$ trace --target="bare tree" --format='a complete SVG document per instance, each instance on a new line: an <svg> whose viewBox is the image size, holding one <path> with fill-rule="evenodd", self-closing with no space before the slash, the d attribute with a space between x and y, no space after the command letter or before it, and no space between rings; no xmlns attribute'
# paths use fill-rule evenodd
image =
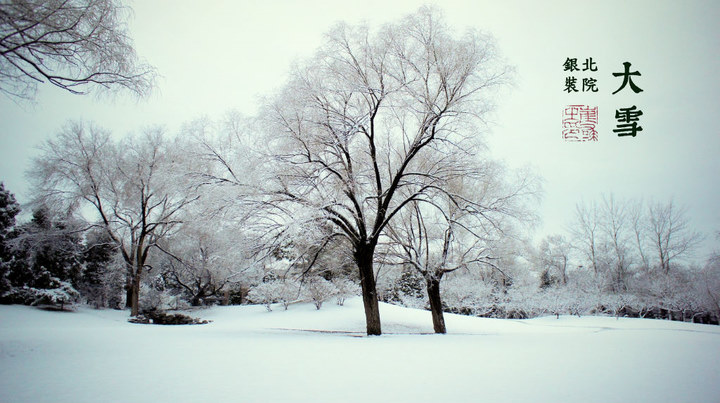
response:
<svg viewBox="0 0 720 403"><path fill-rule="evenodd" d="M556 271L559 277L559 281L566 286L569 278L567 273L571 250L571 243L566 240L564 236L560 235L548 235L541 241L538 249L539 257L539 262L542 267L543 272Z"/></svg>
<svg viewBox="0 0 720 403"><path fill-rule="evenodd" d="M698 288L703 289L702 297L705 301L706 306L708 306L710 311L713 312L717 320L720 320L720 251L715 250L711 255L700 274L702 281L702 286ZM716 238L720 240L720 231L716 233Z"/></svg>
<svg viewBox="0 0 720 403"><path fill-rule="evenodd" d="M286 232L289 222L304 228L331 226L332 230L317 241L317 245L326 245L336 238L344 238L350 246L360 277L368 335L381 335L374 266L375 250L389 223L405 208L416 202L432 202L435 198L453 197L447 187L449 179L463 176L473 164L475 154L481 146L478 131L473 127L488 109L487 96L493 87L505 82L508 69L498 65L492 38L472 31L458 39L453 37L448 26L430 8L422 10L374 34L366 27L338 26L327 35L327 43L314 58L294 68L291 81L263 114L269 155L276 166L263 185L262 204L270 209L264 216L269 227L275 226L274 234ZM226 180L237 181L237 176L227 175Z"/></svg>
<svg viewBox="0 0 720 403"><path fill-rule="evenodd" d="M576 223L571 229L574 238L578 240L579 246L577 246L586 257L592 266L593 273L597 276L600 272L601 268L599 247L600 241L600 232L601 218L597 207L595 203L590 204L589 206L584 203L578 203L576 206L575 219Z"/></svg>
<svg viewBox="0 0 720 403"><path fill-rule="evenodd" d="M685 256L697 247L703 238L701 234L694 231L689 228L689 221L686 216L686 208L677 208L672 200L666 203L653 203L649 204L648 213L649 225L653 248L657 254L658 260L658 266L662 272L666 274L670 272L672 262Z"/></svg>
<svg viewBox="0 0 720 403"><path fill-rule="evenodd" d="M161 269L161 274L166 283L181 290L193 307L219 300L223 293L232 285L246 279L252 266L247 258L248 251L252 246L252 240L246 238L241 231L228 225L224 217L211 217L199 211L194 216L186 211L183 215L184 224L182 230L165 238L157 247L165 253L155 260ZM209 212L214 210L205 203L201 208ZM196 204L194 209L187 210L200 210Z"/></svg>
<svg viewBox="0 0 720 403"><path fill-rule="evenodd" d="M56 139L47 141L42 148L43 153L34 162L30 175L36 182L37 199L44 202L60 204L73 211L85 205L92 207L99 219L92 224L103 229L118 246L126 266L128 302L134 316L138 314L138 301L141 279L145 270L149 253L157 244L180 224L179 213L199 197L191 189L185 186L179 165L183 158L171 155L174 148L163 136L161 130L150 130L138 138L129 137L118 143L113 142L108 132L91 125L87 127L80 123L71 123L60 132Z"/></svg>
<svg viewBox="0 0 720 403"><path fill-rule="evenodd" d="M492 246L499 239L509 236L505 231L510 227L509 220L518 221L528 224L535 221L532 211L526 202L533 200L539 193L539 181L528 172L521 173L515 183L508 180L508 175L497 164L486 162L477 166L474 175L466 175L447 184L447 191L452 192L450 197L432 202L412 201L404 211L398 213L398 218L388 225L388 236L392 239L395 251L392 255L401 265L413 267L425 280L435 333L446 333L440 289L440 284L445 274L461 270L472 270L484 265L507 276L497 263L498 257L494 253Z"/></svg>
<svg viewBox="0 0 720 403"><path fill-rule="evenodd" d="M126 88L138 96L147 95L153 84L155 73L153 68L138 61L124 22L129 10L121 5L119 0L14 0L0 2L0 91L15 97L30 99L34 97L38 83L46 82L75 94L87 93L93 86L108 90Z"/></svg>
<svg viewBox="0 0 720 403"><path fill-rule="evenodd" d="M485 249L478 241L458 252L457 240L459 228L453 213L448 216L444 216L443 211L439 211L431 206L424 206L431 210L423 212L423 206L416 202L412 202L408 209L400 215L394 223L388 227L389 236L393 239L398 250L393 254L402 266L408 266L420 273L425 281L435 333L446 333L446 327L443 315L442 303L440 291L440 283L444 275L483 261Z"/></svg>
<svg viewBox="0 0 720 403"><path fill-rule="evenodd" d="M613 264L611 276L611 287L616 291L625 291L627 288L627 277L629 273L629 267L632 260L628 246L630 242L628 231L628 202L616 200L614 196L610 195L609 197L603 196L601 227L603 234L609 245L613 255Z"/></svg>
<svg viewBox="0 0 720 403"><path fill-rule="evenodd" d="M638 254L641 260L641 270L646 273L650 270L650 263L646 252L647 244L648 219L644 209L644 202L640 200L629 204L628 209L629 219L631 220L633 235Z"/></svg>

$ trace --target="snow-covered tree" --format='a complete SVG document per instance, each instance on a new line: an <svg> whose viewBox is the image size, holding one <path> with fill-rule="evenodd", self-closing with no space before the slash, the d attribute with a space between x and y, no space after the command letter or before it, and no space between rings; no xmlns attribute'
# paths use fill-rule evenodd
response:
<svg viewBox="0 0 720 403"><path fill-rule="evenodd" d="M485 281L477 273L469 272L463 272L450 275L444 282L442 297L443 306L450 312L476 316L491 316L493 312L498 307L498 303L495 285Z"/></svg>
<svg viewBox="0 0 720 403"><path fill-rule="evenodd" d="M575 217L575 222L572 228L572 233L574 244L586 258L588 265L597 276L603 269L601 254L601 241L600 228L601 222L600 213L595 202L588 205L581 203L576 204Z"/></svg>
<svg viewBox="0 0 720 403"><path fill-rule="evenodd" d="M698 245L703 238L700 233L692 230L689 225L689 221L686 215L686 209L681 207L677 207L672 200L665 203L651 203L648 208L649 229L653 249L656 254L658 261L658 266L665 274L669 273L673 264L677 260L684 258L689 253L693 251Z"/></svg>
<svg viewBox="0 0 720 403"><path fill-rule="evenodd" d="M267 310L271 312L273 303L281 303L286 311L290 304L299 300L302 291L300 282L288 277L287 279L274 279L263 282L251 288L248 294L248 300L253 303L261 303L265 305Z"/></svg>
<svg viewBox="0 0 720 403"><path fill-rule="evenodd" d="M10 191L6 190L3 182L0 182L0 236L3 241L8 234L16 224L16 217L20 211L20 207L16 200L14 195Z"/></svg>
<svg viewBox="0 0 720 403"><path fill-rule="evenodd" d="M138 300L141 282L149 254L159 242L181 224L179 213L199 197L184 175L187 170L182 167L186 157L175 153L180 147L164 137L162 129L149 129L137 137L127 137L118 142L114 141L108 132L94 125L74 122L69 124L53 139L47 141L42 148L42 154L35 159L30 174L35 183L37 201L74 211L83 206L89 206L97 216L97 220L92 220L93 225L105 230L117 246L124 261L127 278L127 301L133 316L138 315Z"/></svg>
<svg viewBox="0 0 720 403"><path fill-rule="evenodd" d="M568 281L568 276L567 272L570 267L571 244L561 235L549 235L542 240L538 248L538 262L542 274L547 277L547 281L542 281L542 284L547 285L552 282L552 276L558 279L561 284L566 285Z"/></svg>
<svg viewBox="0 0 720 403"><path fill-rule="evenodd" d="M14 261L6 275L12 288L2 296L9 302L31 304L55 304L63 306L75 300L80 295L76 289L80 279L83 267L83 249L80 226L71 220L57 217L44 205L35 210L31 221L18 227L11 244Z"/></svg>
<svg viewBox="0 0 720 403"><path fill-rule="evenodd" d="M141 63L137 57L126 29L127 8L117 0L15 0L0 2L0 92L16 97L30 99L34 97L37 84L46 82L75 94L84 93L94 87L107 90L127 89L139 96L146 95L152 86L155 74L153 68Z"/></svg>
<svg viewBox="0 0 720 403"><path fill-rule="evenodd" d="M355 282L350 280L346 278L334 278L332 281L336 291L335 294L337 305L344 305L345 300L352 297L360 295L361 290L359 286Z"/></svg>
<svg viewBox="0 0 720 403"><path fill-rule="evenodd" d="M10 290L12 286L8 277L10 273L12 262L14 258L8 242L16 223L16 217L20 211L20 207L12 193L5 189L4 183L0 182L0 300L2 300L1 296Z"/></svg>
<svg viewBox="0 0 720 403"><path fill-rule="evenodd" d="M306 295L311 299L317 310L319 310L324 302L332 297L332 296L337 294L337 290L333 284L321 277L317 276L310 279L305 283L304 288Z"/></svg>
<svg viewBox="0 0 720 403"><path fill-rule="evenodd" d="M672 201L665 203L644 203L640 200L620 200L611 195L603 197L601 203L578 204L571 243L583 253L585 258L578 270L578 276L590 267L594 276L591 280L585 276L582 285L574 284L595 297L595 307L615 314L679 318L687 317L690 311L704 310L702 292L693 285L701 269L682 265L682 259L688 256L702 238L700 234L691 229L683 208L678 208Z"/></svg>
<svg viewBox="0 0 720 403"><path fill-rule="evenodd" d="M716 321L720 321L720 254L715 252L708 261L696 279L695 288L699 293L704 307L714 316Z"/></svg>
<svg viewBox="0 0 720 403"><path fill-rule="evenodd" d="M605 238L607 247L610 251L609 258L611 263L608 271L611 290L615 292L627 291L627 282L630 275L630 270L634 260L631 249L631 234L629 224L629 202L622 200L617 200L612 194L608 197L603 196L601 211L602 219L600 228Z"/></svg>
<svg viewBox="0 0 720 403"><path fill-rule="evenodd" d="M124 265L117 246L107 232L97 227L85 233L84 264L84 269L78 290L88 303L98 307L120 308L125 304L123 292L125 285Z"/></svg>
<svg viewBox="0 0 720 403"><path fill-rule="evenodd" d="M222 218L213 217L198 210L196 217L184 217L185 223L182 230L166 238L158 246L164 253L158 255L154 261L169 287L177 289L193 307L219 301L225 292L234 284L253 282L254 263L250 258L254 246L252 240L245 236L241 229L233 228Z"/></svg>
<svg viewBox="0 0 720 403"><path fill-rule="evenodd" d="M513 175L507 172L498 164L489 161L477 162L474 169L466 167L466 175L446 185L449 197L445 200L415 201L408 204L408 208L398 214L398 219L389 225L389 235L395 246L393 257L403 264L417 271L425 281L435 333L446 333L440 287L443 275L459 270L478 270L483 266L502 273L502 268L497 265L498 256L493 248L503 238L510 236L511 225L519 221L529 225L534 220L532 208L528 205L538 194L539 186L534 176L527 172L518 173L515 181L510 179Z"/></svg>
<svg viewBox="0 0 720 403"><path fill-rule="evenodd" d="M488 97L495 87L506 82L508 69L499 64L494 42L490 36L471 31L458 38L435 10L424 8L398 22L374 31L365 26L353 27L342 24L328 33L326 42L313 58L297 65L292 71L289 83L262 112L263 143L267 146L268 161L265 166L270 172L262 176L262 186L248 186L248 196L254 196L267 210L261 217L272 231L269 235L272 239L295 223L305 228L309 236L313 227L330 228L315 244L322 246L339 237L345 239L357 268L362 289L368 335L381 334L375 277L376 249L389 223L411 202L445 197L451 192L445 187L449 180L464 175L481 143L476 125L489 109ZM227 167L224 179L241 187L250 184L227 164L227 158L217 158L219 164Z"/></svg>

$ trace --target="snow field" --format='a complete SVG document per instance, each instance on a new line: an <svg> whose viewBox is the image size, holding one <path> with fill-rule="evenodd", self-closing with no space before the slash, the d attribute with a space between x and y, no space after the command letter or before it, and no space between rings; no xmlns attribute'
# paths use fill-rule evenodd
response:
<svg viewBox="0 0 720 403"><path fill-rule="evenodd" d="M83 308L71 313L48 312L21 306L0 306L0 402L358 402L362 401L401 402L715 402L720 398L720 327L651 320L598 317L551 317L528 320L505 320L446 315L449 335L433 335L429 312L381 304L384 336L365 337L362 301L356 297L342 307L328 303L318 312L311 303L294 305L284 312L279 304L271 313L261 306L220 307L190 312L194 316L214 321L206 326L153 326L127 323L127 312Z"/></svg>

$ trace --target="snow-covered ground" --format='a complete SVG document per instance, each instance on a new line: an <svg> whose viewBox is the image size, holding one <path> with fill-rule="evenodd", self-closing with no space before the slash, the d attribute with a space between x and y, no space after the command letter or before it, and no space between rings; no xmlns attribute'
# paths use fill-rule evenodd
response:
<svg viewBox="0 0 720 403"><path fill-rule="evenodd" d="M0 306L0 402L436 402L720 402L720 327L666 321L596 317L552 317L529 320L499 320L446 315L449 335L433 335L429 312L381 304L384 336L365 338L362 302L356 297L341 307L328 302L319 312L310 303L267 312L263 306L219 307L191 312L195 316L214 321L210 324L193 326L161 326L128 324L126 311L81 309L70 313L49 312L22 306Z"/></svg>

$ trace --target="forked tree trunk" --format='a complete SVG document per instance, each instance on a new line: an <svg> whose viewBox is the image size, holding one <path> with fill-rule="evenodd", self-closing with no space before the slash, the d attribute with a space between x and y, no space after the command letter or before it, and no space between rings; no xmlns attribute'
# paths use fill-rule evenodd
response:
<svg viewBox="0 0 720 403"><path fill-rule="evenodd" d="M446 333L446 328L443 315L442 302L440 294L440 279L434 277L427 280L427 291L429 299L433 323L434 331L435 333L444 334Z"/></svg>
<svg viewBox="0 0 720 403"><path fill-rule="evenodd" d="M373 266L373 259L374 251L371 247L366 249L355 252L355 259L359 270L363 299L366 322L367 335L381 335L381 325L376 287Z"/></svg>

